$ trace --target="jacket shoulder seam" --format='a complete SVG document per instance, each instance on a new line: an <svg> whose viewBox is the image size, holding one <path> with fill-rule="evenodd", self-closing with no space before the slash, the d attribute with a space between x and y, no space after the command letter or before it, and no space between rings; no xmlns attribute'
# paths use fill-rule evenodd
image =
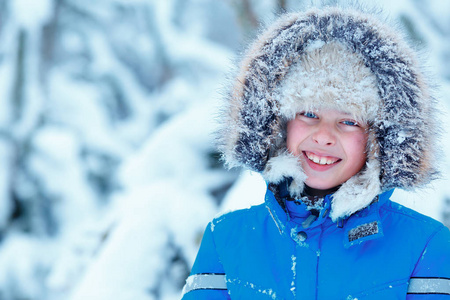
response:
<svg viewBox="0 0 450 300"><path fill-rule="evenodd" d="M210 224L212 231L214 231L214 227L218 226L219 228L221 227L223 222L228 225L230 222L234 222L237 220L244 218L249 219L253 219L253 218L249 216L253 216L261 209L260 206L262 205L255 205L257 206L252 206L249 208L247 208L231 211L226 212L214 218L210 223Z"/></svg>
<svg viewBox="0 0 450 300"><path fill-rule="evenodd" d="M416 211L404 206L402 206L403 209L407 209L412 211L416 213L418 215L417 216L410 214L408 214L393 208L387 205L383 205L380 209L380 210L384 210L403 215L404 216L419 221L423 223L427 223L435 226L431 226L436 228L433 230L437 230L443 227L444 227L444 225L438 221L428 216L422 214ZM432 222L428 221L432 219Z"/></svg>
<svg viewBox="0 0 450 300"><path fill-rule="evenodd" d="M421 258L424 254L424 253L428 247L431 240L440 232L445 229L445 226L443 224L440 228L439 226L432 234L431 233L427 240L424 247L421 252L418 259L417 260L412 271L411 275L413 274L417 267L421 259Z"/></svg>

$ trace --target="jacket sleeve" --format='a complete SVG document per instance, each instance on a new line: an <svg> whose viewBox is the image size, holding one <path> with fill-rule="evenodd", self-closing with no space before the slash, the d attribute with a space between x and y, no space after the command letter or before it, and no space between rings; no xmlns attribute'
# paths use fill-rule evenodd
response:
<svg viewBox="0 0 450 300"><path fill-rule="evenodd" d="M213 234L214 225L211 222L206 229L194 264L190 274L183 289L182 300L189 300L193 299L200 300L204 299L215 300L231 299L227 289L224 269L221 263L215 246Z"/></svg>
<svg viewBox="0 0 450 300"><path fill-rule="evenodd" d="M441 227L431 238L423 252L421 257L417 263L411 277L408 288L407 300L437 300L443 299L450 300L450 233L449 229L445 227Z"/></svg>

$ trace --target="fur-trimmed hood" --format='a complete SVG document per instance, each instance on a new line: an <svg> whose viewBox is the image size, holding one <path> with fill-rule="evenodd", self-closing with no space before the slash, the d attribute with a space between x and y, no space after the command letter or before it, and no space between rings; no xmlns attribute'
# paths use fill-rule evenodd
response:
<svg viewBox="0 0 450 300"><path fill-rule="evenodd" d="M434 102L414 54L401 37L374 16L350 9L328 7L283 15L256 40L242 60L239 73L227 101L227 108L220 138L221 148L225 161L230 167L241 166L261 173L267 182L277 184L287 177L293 178L290 188L290 195L297 198L302 191L306 177L298 159L286 150L286 124L300 111L328 107L344 110L369 123L369 137L367 147L367 161L365 167L341 186L333 196L331 215L333 220L346 217L368 206L379 193L394 188L412 189L428 183L435 173L434 162L435 137L437 132L434 110Z"/></svg>

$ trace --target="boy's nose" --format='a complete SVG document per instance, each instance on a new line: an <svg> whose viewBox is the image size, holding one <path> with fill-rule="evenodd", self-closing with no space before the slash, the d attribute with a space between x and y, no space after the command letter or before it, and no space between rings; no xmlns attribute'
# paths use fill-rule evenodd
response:
<svg viewBox="0 0 450 300"><path fill-rule="evenodd" d="M329 146L334 145L336 141L336 137L334 133L332 128L328 125L324 124L323 125L319 125L317 129L314 133L312 137L314 142L322 146Z"/></svg>

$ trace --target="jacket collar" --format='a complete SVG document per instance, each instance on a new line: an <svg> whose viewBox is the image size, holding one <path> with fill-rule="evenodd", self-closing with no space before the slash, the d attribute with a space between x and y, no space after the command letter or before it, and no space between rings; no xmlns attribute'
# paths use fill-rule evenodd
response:
<svg viewBox="0 0 450 300"><path fill-rule="evenodd" d="M366 241L377 239L383 237L383 225L379 213L380 207L388 201L394 190L389 190L377 196L371 204L365 208L345 218L334 221L330 218L330 214L332 199L332 195L325 196L323 206L318 217L311 224L306 224L308 228L313 228L326 223L331 225L333 224L345 231L343 242L344 247L348 248L354 245L363 243ZM293 229L303 226L294 223L291 219L288 212L278 203L273 192L268 188L265 197L265 204L280 233L291 235Z"/></svg>

